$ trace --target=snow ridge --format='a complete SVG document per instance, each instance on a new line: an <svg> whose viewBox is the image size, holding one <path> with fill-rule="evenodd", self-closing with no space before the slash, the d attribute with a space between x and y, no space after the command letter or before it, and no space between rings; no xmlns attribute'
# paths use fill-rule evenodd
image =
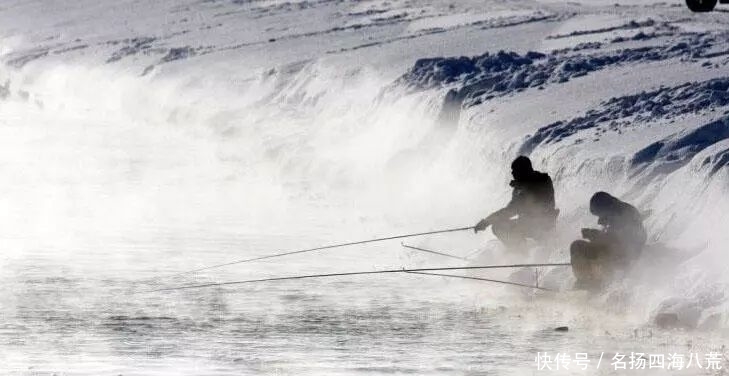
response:
<svg viewBox="0 0 729 376"><path fill-rule="evenodd" d="M701 82L688 83L668 88L664 87L650 92L645 92L610 99L604 102L597 108L589 110L586 114L568 121L558 121L541 128L534 134L529 136L519 149L519 153L528 154L541 145L556 143L579 132L590 129L596 129L598 133L608 130L619 132L630 127L635 127L659 120L669 120L682 115L714 110L729 105L729 78L719 78ZM632 166L636 167L651 161L652 157L657 157L658 145L668 141L662 140L637 153L632 160ZM686 142L696 141L697 151L723 139L723 132L718 132L710 143L705 138L687 136ZM657 153L652 152L655 148Z"/></svg>
<svg viewBox="0 0 729 376"><path fill-rule="evenodd" d="M563 83L615 65L682 58L687 59L712 58L719 55L709 50L718 42L713 34L685 34L674 43L669 45L652 46L593 53L580 53L586 46L576 46L569 55L562 51L554 51L547 55L539 52L529 52L524 55L513 52L500 51L494 54L488 53L474 57L444 57L421 59L395 83L414 90L424 90L442 87L451 87L457 91L457 97L463 98L465 107L478 105L495 97L513 94L529 88L539 88L548 83ZM600 47L597 45L590 45L586 47Z"/></svg>
<svg viewBox="0 0 729 376"><path fill-rule="evenodd" d="M636 153L630 162L633 168L643 169L647 168L648 164L652 162L654 171L659 171L664 174L672 172L676 170L692 160L695 155L711 146L729 138L729 117L724 117L690 131L680 132L650 145ZM711 168L709 173L712 177L723 167L729 165L729 147L703 159L702 165Z"/></svg>

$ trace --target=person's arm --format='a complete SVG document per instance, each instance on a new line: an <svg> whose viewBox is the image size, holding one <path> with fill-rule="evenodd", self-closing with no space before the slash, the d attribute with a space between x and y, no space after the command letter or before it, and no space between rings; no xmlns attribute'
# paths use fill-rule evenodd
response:
<svg viewBox="0 0 729 376"><path fill-rule="evenodd" d="M605 231L599 229L589 228L582 228L581 233L583 238L595 243L604 243L607 239L607 235Z"/></svg>
<svg viewBox="0 0 729 376"><path fill-rule="evenodd" d="M505 207L494 212L485 218L479 221L474 228L474 232L478 233L479 231L483 231L493 224L493 222L498 221L504 218L510 218L517 214L515 209L517 200L516 190L513 191L512 199Z"/></svg>
<svg viewBox="0 0 729 376"><path fill-rule="evenodd" d="M474 231L477 233L483 231L491 225L492 225L494 221L497 221L506 214L505 210L508 208L503 208L491 214L485 218L480 220L474 227Z"/></svg>
<svg viewBox="0 0 729 376"><path fill-rule="evenodd" d="M594 243L603 244L609 244L613 243L618 239L615 233L608 230L604 230L589 228L583 228L581 232L582 232L582 237Z"/></svg>

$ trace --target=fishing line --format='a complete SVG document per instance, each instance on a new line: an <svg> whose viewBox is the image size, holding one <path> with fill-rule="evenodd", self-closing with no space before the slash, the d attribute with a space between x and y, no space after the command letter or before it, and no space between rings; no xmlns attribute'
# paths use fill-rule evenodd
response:
<svg viewBox="0 0 729 376"><path fill-rule="evenodd" d="M203 288L245 284L263 282L321 278L347 276L364 275L394 273L402 273L423 272L436 271L459 270L474 270L487 269L510 268L535 267L560 266L570 266L570 263L550 263L546 264L522 264L500 265L475 266L453 267L420 268L412 269L395 269L375 271L344 272L336 273L317 274L282 277L276 277L238 281L212 283L165 288L149 290L142 292L153 292Z"/></svg>
<svg viewBox="0 0 729 376"><path fill-rule="evenodd" d="M406 243L401 243L402 247L410 249L419 251L438 255L457 259L462 260L469 261L469 259L467 258L440 252L426 249L405 244Z"/></svg>
<svg viewBox="0 0 729 376"><path fill-rule="evenodd" d="M481 281L497 283L516 286L535 289L547 291L557 292L557 290L541 287L535 285L531 285L523 284L515 282L489 279L485 278L467 276L459 275L436 273L418 272L405 272L411 274L415 274L435 276L449 277Z"/></svg>
<svg viewBox="0 0 729 376"><path fill-rule="evenodd" d="M150 278L147 280L152 280L162 278L170 278L188 274L196 273L202 271L214 269L232 265L257 261L286 256L322 250L362 244L412 237L435 234L472 230L475 226L466 227L442 230L433 231L409 234L392 236L381 238L334 244L306 249L292 251L288 251L280 253L257 257L233 261L225 263L198 268L169 275Z"/></svg>

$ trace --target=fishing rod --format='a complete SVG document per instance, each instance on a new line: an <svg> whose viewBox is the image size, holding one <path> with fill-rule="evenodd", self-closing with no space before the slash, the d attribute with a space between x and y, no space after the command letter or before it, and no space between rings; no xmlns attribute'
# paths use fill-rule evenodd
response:
<svg viewBox="0 0 729 376"><path fill-rule="evenodd" d="M461 260L469 261L469 259L467 258L440 252L426 249L405 244L406 243L401 243L402 247L410 249L424 252L438 255L446 257L453 258Z"/></svg>
<svg viewBox="0 0 729 376"><path fill-rule="evenodd" d="M290 251L263 256L233 261L181 272L165 276L152 277L151 280L162 278L170 278L182 275L190 274L237 264L252 262L291 255L342 247L369 243L420 236L426 235L465 231L474 229L474 226L466 227L424 232L393 236L335 244L300 250Z"/></svg>
<svg viewBox="0 0 729 376"><path fill-rule="evenodd" d="M406 272L410 274L415 274L435 276L450 277L464 279L481 281L497 283L516 286L535 289L547 291L557 292L557 290L541 287L537 285L531 285L508 281L488 279L484 278L467 276L459 275L436 273L418 272Z"/></svg>
<svg viewBox="0 0 729 376"><path fill-rule="evenodd" d="M282 277L276 277L238 281L212 283L165 288L143 291L146 292L153 292L203 288L245 284L253 283L305 279L335 277L395 273L402 273L425 272L437 271L460 270L474 270L489 269L508 268L566 266L570 266L570 263L544 263L542 264L522 264L500 265L474 266L452 267L421 268L409 269L394 269L375 271L345 272L305 275Z"/></svg>

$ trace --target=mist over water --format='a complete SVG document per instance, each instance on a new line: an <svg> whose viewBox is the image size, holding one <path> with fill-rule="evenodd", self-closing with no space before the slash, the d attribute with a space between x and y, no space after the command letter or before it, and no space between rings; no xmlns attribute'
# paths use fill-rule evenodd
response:
<svg viewBox="0 0 729 376"><path fill-rule="evenodd" d="M340 77L329 67L313 64L293 73L246 72L247 82L234 90L223 83L211 89L189 74L141 78L103 69L59 65L36 72L9 73L12 91L28 93L5 100L2 146L6 180L2 193L3 226L9 236L3 237L4 327L5 359L6 369L29 373L32 368L87 373L117 365L121 374L161 371L256 373L297 372L297 366L322 371L305 359L303 349L314 345L334 357L322 367L350 367L373 371L390 367L385 348L367 358L350 333L380 331L386 336L402 327L415 337L399 344L412 344L424 335L423 327L439 321L394 307L411 304L411 290L420 290L416 305L442 315L466 315L437 303L418 278L386 278L300 283L151 295L138 292L153 287L326 271L362 270L442 261L408 257L396 243L346 249L206 272L191 277L136 283L160 275L277 251L407 232L468 225L482 212L471 204L483 186L467 172L482 169L477 163L459 167L464 156L447 143L433 156L418 151L418 142L434 130L440 93L406 96L386 93L389 83L363 70ZM458 236L432 238L449 247ZM472 149L473 160L479 158L477 145L463 144ZM445 301L463 301L444 290ZM136 371L126 357L141 360ZM472 241L474 237L463 233L461 243ZM305 341L291 348L292 338ZM443 286L437 279L425 283Z"/></svg>
<svg viewBox="0 0 729 376"><path fill-rule="evenodd" d="M410 266L452 266L460 263L404 250L397 241L336 249L228 267L174 278L150 279L196 268L288 250L405 233L468 226L508 201L509 164L524 140L519 123L504 128L498 101L494 114L477 106L450 113L446 101L449 87L416 91L396 80L404 71L388 71L363 58L324 57L264 66L202 56L146 72L141 62L112 65L86 60L47 59L16 68L0 67L0 138L0 229L0 279L4 287L0 295L0 369L10 374L231 374L515 374L533 373L533 359L538 351L653 351L665 353L692 343L716 347L724 341L727 225L726 172L709 175L699 154L681 169L665 174L634 171L627 153L596 152L583 144L559 144L537 148L531 155L537 168L554 176L561 217L557 246L534 258L567 261L567 247L583 227L596 226L586 207L591 193L605 189L647 211L646 223L653 241L695 256L677 266L643 265L635 278L617 283L598 297L544 294L481 283L422 276L399 275L299 281L153 293L143 292L152 288L312 273L388 269ZM481 262L497 264L513 260L501 253L492 236L465 232L414 239L410 243L464 255L485 249ZM677 297L699 324L714 314L713 332L653 332L650 316L661 304ZM569 270L556 270L546 280L555 287L569 288L573 279ZM3 55L16 50L17 39L5 38L0 46ZM509 272L488 272L484 276L507 279ZM569 334L553 332L559 325L570 325Z"/></svg>

